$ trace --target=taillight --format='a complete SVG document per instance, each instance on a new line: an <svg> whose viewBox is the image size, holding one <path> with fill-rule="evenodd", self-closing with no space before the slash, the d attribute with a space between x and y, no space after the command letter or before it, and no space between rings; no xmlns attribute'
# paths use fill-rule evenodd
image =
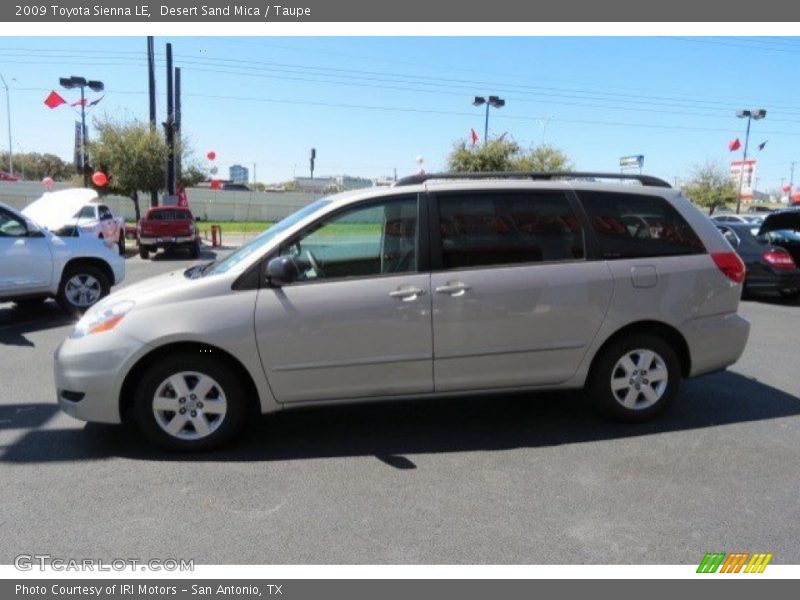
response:
<svg viewBox="0 0 800 600"><path fill-rule="evenodd" d="M786 250L771 250L766 252L761 256L769 265L776 269L783 270L791 270L796 268L796 265L791 255Z"/></svg>
<svg viewBox="0 0 800 600"><path fill-rule="evenodd" d="M720 252L718 253L711 253L712 258L719 269L724 275L737 284L743 282L745 278L745 265L739 256L734 252Z"/></svg>

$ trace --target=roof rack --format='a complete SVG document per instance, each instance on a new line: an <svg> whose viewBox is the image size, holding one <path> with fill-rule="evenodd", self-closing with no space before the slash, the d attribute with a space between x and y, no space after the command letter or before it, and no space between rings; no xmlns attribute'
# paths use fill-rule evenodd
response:
<svg viewBox="0 0 800 600"><path fill-rule="evenodd" d="M647 175L614 173L554 171L556 172L480 172L458 173L426 173L409 176L402 178L396 182L395 186L403 186L420 184L430 180L488 179L520 179L543 180L574 179L582 179L586 180L603 179L631 180L638 181L644 186L670 188L670 184L662 179Z"/></svg>

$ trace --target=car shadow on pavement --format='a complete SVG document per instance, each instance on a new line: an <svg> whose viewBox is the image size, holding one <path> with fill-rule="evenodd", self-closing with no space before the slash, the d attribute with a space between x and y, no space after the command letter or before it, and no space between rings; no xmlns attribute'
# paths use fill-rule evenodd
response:
<svg viewBox="0 0 800 600"><path fill-rule="evenodd" d="M724 372L685 382L676 404L655 421L641 424L624 424L607 421L595 415L588 407L581 392L524 394L338 406L287 411L255 419L241 440L229 448L197 454L177 454L160 451L141 438L134 428L91 424L72 429L33 429L0 453L0 462L33 463L88 460L112 457L147 460L224 462L277 461L332 457L371 456L396 469L415 469L414 454L486 451L557 446L689 430L800 415L800 398L736 373Z"/></svg>
<svg viewBox="0 0 800 600"><path fill-rule="evenodd" d="M217 258L217 253L206 246L201 247L200 255L197 259L191 257L188 250L182 249L176 249L164 251L160 251L155 254L151 254L150 260L157 262L168 262L173 261L190 262L214 260Z"/></svg>
<svg viewBox="0 0 800 600"><path fill-rule="evenodd" d="M48 300L40 306L33 308L23 308L10 304L0 304L0 346L21 346L34 347L34 343L26 336L31 333L63 326L70 324L76 320L66 313L53 301Z"/></svg>

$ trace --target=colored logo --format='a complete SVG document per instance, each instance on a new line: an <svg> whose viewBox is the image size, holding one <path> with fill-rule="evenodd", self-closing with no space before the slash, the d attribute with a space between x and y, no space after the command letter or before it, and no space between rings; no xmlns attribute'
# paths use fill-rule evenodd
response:
<svg viewBox="0 0 800 600"><path fill-rule="evenodd" d="M698 573L763 573L769 563L773 557L773 553L706 553L703 559L700 563L696 571Z"/></svg>

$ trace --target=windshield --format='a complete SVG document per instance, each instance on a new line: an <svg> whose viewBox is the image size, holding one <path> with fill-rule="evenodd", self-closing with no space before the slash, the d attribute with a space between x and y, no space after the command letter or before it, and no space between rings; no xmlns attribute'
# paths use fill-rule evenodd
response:
<svg viewBox="0 0 800 600"><path fill-rule="evenodd" d="M293 213L270 227L219 262L211 263L204 271L204 275L224 273L250 256L259 253L278 235L330 203L331 199L320 199Z"/></svg>

